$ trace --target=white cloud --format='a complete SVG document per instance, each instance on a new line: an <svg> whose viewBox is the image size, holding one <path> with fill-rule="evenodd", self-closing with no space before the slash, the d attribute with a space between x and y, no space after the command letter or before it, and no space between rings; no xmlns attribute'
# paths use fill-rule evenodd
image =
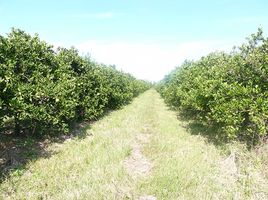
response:
<svg viewBox="0 0 268 200"><path fill-rule="evenodd" d="M139 78L152 81L156 81L160 80L176 66L177 66L187 59L197 59L215 50L231 50L233 44L217 41L203 41L189 42L180 44L164 45L160 44L144 43L118 42L105 42L90 40L77 46L80 52L90 54L92 58L99 62L107 64L115 64L117 68L130 73Z"/></svg>
<svg viewBox="0 0 268 200"><path fill-rule="evenodd" d="M71 15L71 18L76 19L109 19L117 17L122 15L122 13L112 12L111 11L107 12L93 13L89 13L75 14Z"/></svg>

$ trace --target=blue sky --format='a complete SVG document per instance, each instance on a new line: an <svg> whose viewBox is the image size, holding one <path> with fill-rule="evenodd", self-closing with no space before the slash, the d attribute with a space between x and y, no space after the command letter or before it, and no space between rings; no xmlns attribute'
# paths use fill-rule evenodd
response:
<svg viewBox="0 0 268 200"><path fill-rule="evenodd" d="M94 60L108 64L115 64L117 68L130 73L139 78L155 81L159 80L176 66L180 64L186 59L196 59L215 50L231 50L232 46L241 44L249 34L256 32L258 27L262 27L266 36L268 33L268 0L183 0L89 0L48 0L44 1L30 0L0 0L0 31L2 35L10 32L11 27L20 28L31 34L38 33L42 39L56 46L63 46L67 47L74 46L79 49L81 53L89 53Z"/></svg>

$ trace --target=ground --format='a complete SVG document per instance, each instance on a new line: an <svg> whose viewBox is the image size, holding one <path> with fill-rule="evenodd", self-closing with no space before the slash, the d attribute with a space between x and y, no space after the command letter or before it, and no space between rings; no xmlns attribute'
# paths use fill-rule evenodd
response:
<svg viewBox="0 0 268 200"><path fill-rule="evenodd" d="M267 148L262 146L256 151L248 151L243 144L233 143L218 145L211 142L201 134L193 134L190 128L189 123L178 119L178 113L169 109L155 90L149 90L138 97L129 105L120 110L114 111L94 123L87 126L85 137L74 137L61 142L55 142L47 146L46 150L50 154L30 161L24 167L12 171L9 177L0 184L0 199L109 199L138 199L143 200L168 199L268 199L268 179L266 158Z"/></svg>

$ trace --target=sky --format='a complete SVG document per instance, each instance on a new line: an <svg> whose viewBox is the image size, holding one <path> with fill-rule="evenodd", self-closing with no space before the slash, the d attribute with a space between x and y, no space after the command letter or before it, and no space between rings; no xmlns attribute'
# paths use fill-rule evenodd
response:
<svg viewBox="0 0 268 200"><path fill-rule="evenodd" d="M246 41L245 38L256 32L259 26L263 28L265 37L268 35L268 0L142 0L0 0L0 34L4 35L10 32L12 27L21 29L31 34L38 33L41 39L55 46L69 47L74 46L83 55L89 54L93 60L101 63L115 65L117 69L133 74L137 78L153 81L159 81L173 69L185 60L195 60L213 51L230 51L234 45L239 45Z"/></svg>

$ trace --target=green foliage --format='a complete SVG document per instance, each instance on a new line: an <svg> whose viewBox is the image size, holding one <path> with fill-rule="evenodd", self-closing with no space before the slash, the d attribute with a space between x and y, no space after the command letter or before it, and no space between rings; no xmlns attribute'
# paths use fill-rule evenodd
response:
<svg viewBox="0 0 268 200"><path fill-rule="evenodd" d="M4 121L7 119L12 119L14 123L14 132L18 134L26 133L37 134L48 134L52 132L62 131L67 132L72 123L79 120L90 120L98 117L107 109L117 108L130 102L132 98L149 88L150 85L146 82L138 80L128 74L118 71L114 68L98 64L92 61L88 58L81 57L76 49L72 48L70 49L60 48L56 51L53 50L53 46L49 45L45 42L40 40L38 36L32 36L18 29L13 29L11 33L6 37L0 36L0 123L1 127L5 126Z"/></svg>
<svg viewBox="0 0 268 200"><path fill-rule="evenodd" d="M196 119L200 120L208 125L215 125L221 128L220 137L227 139L241 139L253 143L268 135L268 40L262 36L262 30L259 29L258 33L252 35L247 44L243 44L240 48L235 49L232 53L212 53L195 62L185 62L182 66L177 68L162 81L158 84L157 88L168 104L182 111L192 115Z"/></svg>

